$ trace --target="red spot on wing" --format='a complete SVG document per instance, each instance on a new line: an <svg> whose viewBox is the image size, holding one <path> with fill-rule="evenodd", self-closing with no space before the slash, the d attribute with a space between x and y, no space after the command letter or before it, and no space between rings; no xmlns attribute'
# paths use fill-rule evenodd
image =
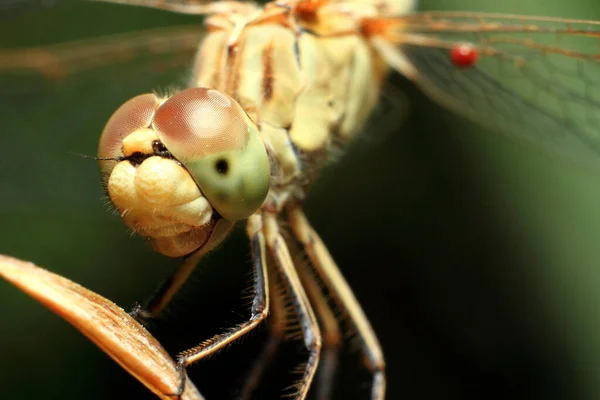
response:
<svg viewBox="0 0 600 400"><path fill-rule="evenodd" d="M462 43L456 45L451 49L450 54L451 60L453 64L457 67L462 68L467 68L471 67L475 65L478 59L478 52L476 48L472 45L468 43Z"/></svg>

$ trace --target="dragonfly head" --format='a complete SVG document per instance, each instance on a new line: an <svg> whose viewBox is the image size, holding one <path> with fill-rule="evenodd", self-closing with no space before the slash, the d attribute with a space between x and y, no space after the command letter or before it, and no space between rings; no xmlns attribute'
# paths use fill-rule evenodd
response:
<svg viewBox="0 0 600 400"><path fill-rule="evenodd" d="M119 211L126 224L139 234L148 238L155 249L168 256L183 256L207 247L214 247L224 234L223 225L228 232L234 222L248 217L258 210L266 198L270 181L270 164L265 148L256 126L237 102L219 91L205 88L190 88L168 98L161 98L153 94L143 94L128 101L115 112L107 123L100 139L98 152L102 179L112 202Z"/></svg>

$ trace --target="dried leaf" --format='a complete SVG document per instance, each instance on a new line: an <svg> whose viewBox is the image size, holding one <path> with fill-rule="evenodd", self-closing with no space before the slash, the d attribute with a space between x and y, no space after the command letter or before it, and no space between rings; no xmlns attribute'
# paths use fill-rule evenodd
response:
<svg viewBox="0 0 600 400"><path fill-rule="evenodd" d="M173 360L166 351L146 329L121 308L107 299L63 277L26 262L10 257L0 255L0 275L59 315L74 326L161 399L172 399L176 397L167 395L176 392L180 381L180 375ZM203 400L202 396L190 380L186 378L186 388L180 400Z"/></svg>

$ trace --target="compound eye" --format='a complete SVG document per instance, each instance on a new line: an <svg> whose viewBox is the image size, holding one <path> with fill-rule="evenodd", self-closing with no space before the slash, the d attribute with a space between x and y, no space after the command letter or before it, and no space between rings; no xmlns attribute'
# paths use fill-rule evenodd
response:
<svg viewBox="0 0 600 400"><path fill-rule="evenodd" d="M257 210L265 199L269 187L270 171L268 157L255 125L235 100L216 90L204 88L189 88L175 95L162 103L155 113L152 125L158 137L172 155L188 169L203 193L222 216L232 221L246 218Z"/></svg>
<svg viewBox="0 0 600 400"><path fill-rule="evenodd" d="M182 162L198 159L208 155L229 150L243 148L249 140L248 128L243 110L233 99L215 90L204 88L190 88L179 93L165 101L157 110L152 124L159 138L171 153Z"/></svg>
<svg viewBox="0 0 600 400"><path fill-rule="evenodd" d="M125 137L139 129L146 128L150 126L156 109L160 103L160 99L153 94L142 94L129 100L117 109L113 114L107 123L100 138L98 150L98 156L101 158L117 158L122 156L122 142ZM118 161L112 160L99 160L102 175L109 174Z"/></svg>

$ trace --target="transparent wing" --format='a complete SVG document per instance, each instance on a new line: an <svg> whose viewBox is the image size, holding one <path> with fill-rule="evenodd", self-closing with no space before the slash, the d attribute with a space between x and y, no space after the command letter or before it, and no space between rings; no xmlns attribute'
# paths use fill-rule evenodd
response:
<svg viewBox="0 0 600 400"><path fill-rule="evenodd" d="M217 1L209 0L91 0L93 1L145 7L169 11L182 14L198 15L202 15L218 13L246 13L254 11L256 7L255 3L249 1L221 0Z"/></svg>
<svg viewBox="0 0 600 400"><path fill-rule="evenodd" d="M526 139L550 149L581 160L600 162L600 22L510 15L460 12L425 12L398 18L366 21L366 27L374 32L380 48L392 64L402 73L421 87L424 92L443 105L499 131ZM460 43L471 43L479 58L472 66L460 68L453 63L450 53ZM390 43L399 47L391 49Z"/></svg>
<svg viewBox="0 0 600 400"><path fill-rule="evenodd" d="M191 21L175 18L167 13L109 5L77 2L73 7L31 8L0 26L0 113L3 126L0 145L6 152L0 160L0 170L11 172L1 174L2 193L0 207L9 214L38 208L40 201L49 209L74 211L78 207L96 203L104 195L96 179L97 166L95 161L78 157L76 153L95 157L100 133L111 114L125 101L138 94L156 91L163 93L187 86L193 55L201 39L203 29L197 18L192 25L179 25ZM87 39L94 20L103 22L103 30L125 33ZM64 41L65 31L70 32L69 40ZM46 45L56 37L59 43Z"/></svg>
<svg viewBox="0 0 600 400"><path fill-rule="evenodd" d="M73 3L78 0L62 0L59 2L51 0L3 0L0 4L0 20L5 20L21 13L53 7L61 7L68 6Z"/></svg>

